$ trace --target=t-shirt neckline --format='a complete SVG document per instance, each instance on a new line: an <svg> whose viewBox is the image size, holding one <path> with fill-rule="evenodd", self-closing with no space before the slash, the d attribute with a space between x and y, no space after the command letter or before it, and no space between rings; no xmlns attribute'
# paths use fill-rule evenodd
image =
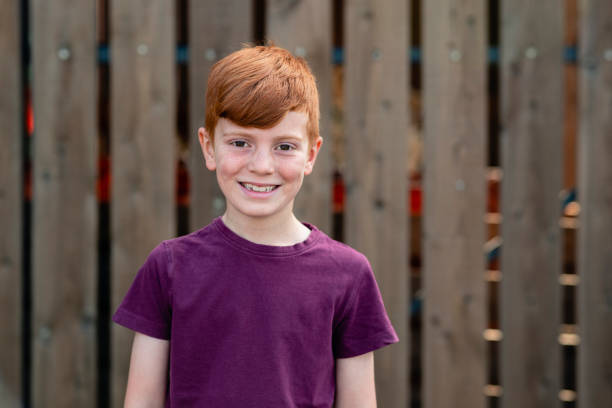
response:
<svg viewBox="0 0 612 408"><path fill-rule="evenodd" d="M245 251L250 253L271 256L278 256L280 257L296 255L310 248L318 239L320 235L320 230L315 226L306 222L301 222L312 231L304 241L288 246L278 246L259 244L246 239L237 234L224 224L221 215L212 221L211 226L215 228L227 242L240 251Z"/></svg>

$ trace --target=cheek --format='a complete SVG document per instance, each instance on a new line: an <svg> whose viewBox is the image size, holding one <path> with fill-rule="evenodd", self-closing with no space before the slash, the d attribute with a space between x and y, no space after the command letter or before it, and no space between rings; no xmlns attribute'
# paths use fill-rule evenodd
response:
<svg viewBox="0 0 612 408"><path fill-rule="evenodd" d="M277 168L279 173L283 179L288 180L292 180L303 176L304 172L305 160L288 160L280 163Z"/></svg>
<svg viewBox="0 0 612 408"><path fill-rule="evenodd" d="M235 176L240 170L244 165L242 160L240 158L229 156L231 157L226 156L217 161L217 171L220 176L224 178Z"/></svg>

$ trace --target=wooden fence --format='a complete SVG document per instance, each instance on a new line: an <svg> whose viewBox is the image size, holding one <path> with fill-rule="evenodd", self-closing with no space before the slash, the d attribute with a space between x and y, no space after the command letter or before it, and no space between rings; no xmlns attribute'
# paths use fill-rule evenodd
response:
<svg viewBox="0 0 612 408"><path fill-rule="evenodd" d="M612 2L604 0L515 0L411 0L254 0L4 1L0 6L0 196L0 407L122 406L133 334L109 321L146 256L159 241L205 226L225 206L213 175L205 170L195 131L202 124L206 77L213 63L245 43L271 40L308 60L317 77L321 98L321 132L326 140L314 174L306 179L295 207L298 216L365 253L371 261L392 322L402 342L375 352L378 407L598 407L612 406L612 247L608 242L612 224Z"/></svg>

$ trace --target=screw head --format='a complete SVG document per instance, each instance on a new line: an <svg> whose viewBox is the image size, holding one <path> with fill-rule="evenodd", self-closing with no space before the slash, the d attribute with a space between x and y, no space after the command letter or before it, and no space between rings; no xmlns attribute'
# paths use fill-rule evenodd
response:
<svg viewBox="0 0 612 408"><path fill-rule="evenodd" d="M71 52L70 48L66 45L63 45L58 49L57 54L58 58L62 61L67 61L71 56Z"/></svg>
<svg viewBox="0 0 612 408"><path fill-rule="evenodd" d="M455 187L457 191L464 191L465 189L465 181L461 179L457 179L455 183Z"/></svg>
<svg viewBox="0 0 612 408"><path fill-rule="evenodd" d="M148 46L145 44L139 44L137 47L137 52L140 56L144 56L148 54L149 50Z"/></svg>
<svg viewBox="0 0 612 408"><path fill-rule="evenodd" d="M462 55L461 51L457 49L454 49L450 51L449 55L449 59L453 62L457 62L461 60L462 56Z"/></svg>
<svg viewBox="0 0 612 408"><path fill-rule="evenodd" d="M534 59L538 56L538 52L537 48L531 46L526 49L525 54L526 58L530 59Z"/></svg>
<svg viewBox="0 0 612 408"><path fill-rule="evenodd" d="M217 54L214 48L207 48L205 51L205 59L208 61L213 61L217 58Z"/></svg>
<svg viewBox="0 0 612 408"><path fill-rule="evenodd" d="M371 53L372 59L376 61L381 59L381 52L378 48L374 48Z"/></svg>
<svg viewBox="0 0 612 408"><path fill-rule="evenodd" d="M52 335L50 328L46 326L41 326L39 329L39 337L42 341L46 342L50 340Z"/></svg>
<svg viewBox="0 0 612 408"><path fill-rule="evenodd" d="M213 208L215 212L219 213L224 209L225 205L225 200L221 197L218 196L213 199Z"/></svg>

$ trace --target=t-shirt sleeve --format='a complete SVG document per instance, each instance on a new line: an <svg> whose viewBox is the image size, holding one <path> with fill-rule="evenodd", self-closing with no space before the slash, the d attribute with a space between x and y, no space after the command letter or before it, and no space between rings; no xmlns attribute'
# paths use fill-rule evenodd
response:
<svg viewBox="0 0 612 408"><path fill-rule="evenodd" d="M378 286L370 265L366 264L364 273L347 303L340 320L334 330L333 350L335 358L348 358L369 352L400 341L387 315Z"/></svg>
<svg viewBox="0 0 612 408"><path fill-rule="evenodd" d="M112 318L114 322L135 331L160 339L170 339L171 311L169 269L170 265L167 246L163 241L150 254L145 262L139 270L132 284L122 302L116 311Z"/></svg>

